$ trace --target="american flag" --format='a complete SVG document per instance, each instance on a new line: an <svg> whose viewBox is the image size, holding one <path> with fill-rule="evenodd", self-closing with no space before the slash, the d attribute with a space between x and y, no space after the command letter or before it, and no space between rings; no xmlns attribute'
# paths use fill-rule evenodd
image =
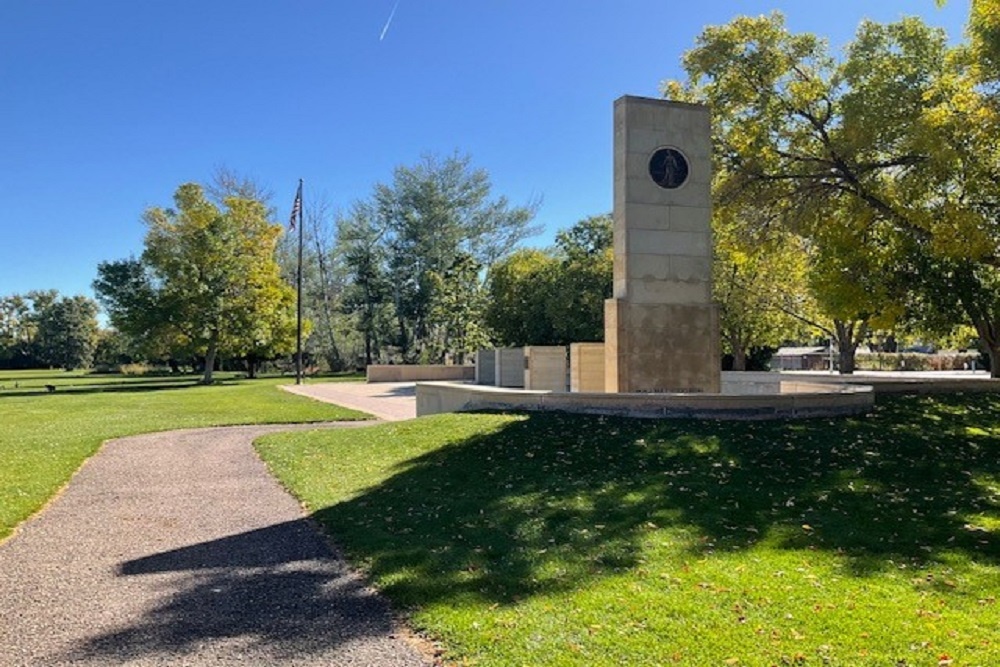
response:
<svg viewBox="0 0 1000 667"><path fill-rule="evenodd" d="M300 181L293 204L289 222L289 229L294 231L296 227L297 221L301 214L302 198L302 183Z"/></svg>

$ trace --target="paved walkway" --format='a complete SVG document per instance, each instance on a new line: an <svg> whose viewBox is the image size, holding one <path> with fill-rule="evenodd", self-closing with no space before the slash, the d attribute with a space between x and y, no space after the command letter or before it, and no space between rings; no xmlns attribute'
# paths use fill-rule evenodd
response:
<svg viewBox="0 0 1000 667"><path fill-rule="evenodd" d="M416 418L416 404L415 383L340 383L311 383L300 385L285 385L281 388L293 393L373 414L381 419L393 421Z"/></svg>
<svg viewBox="0 0 1000 667"><path fill-rule="evenodd" d="M258 435L296 427L278 426L187 430L112 440L84 465L62 494L0 546L0 664L6 666L119 665L183 665L188 667L242 665L419 667L431 664L396 627L387 606L333 553L294 500L270 476L249 445Z"/></svg>

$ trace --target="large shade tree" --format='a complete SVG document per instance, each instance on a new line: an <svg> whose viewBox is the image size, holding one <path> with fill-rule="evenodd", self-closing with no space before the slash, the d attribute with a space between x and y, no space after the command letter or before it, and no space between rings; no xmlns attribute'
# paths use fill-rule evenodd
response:
<svg viewBox="0 0 1000 667"><path fill-rule="evenodd" d="M909 276L884 282L877 290L854 290L858 303L845 303L849 290L828 291L827 310L859 316L872 312L870 300L905 302L919 291L946 297L976 327L994 358L1000 350L1000 303L982 299L990 291L1000 259L997 244L997 152L992 142L997 128L997 104L982 73L990 69L988 38L951 49L943 33L913 18L885 25L864 21L840 61L831 55L824 41L811 34L792 34L779 13L762 17L741 17L726 25L707 28L684 59L688 81L665 83L664 92L669 97L709 103L713 110L720 207L763 209L765 224L779 224L809 240L829 262L865 272L861 280L874 287L878 276ZM852 346L858 337L845 329L841 349ZM914 266L931 265L937 269L914 276ZM993 364L994 375L1000 375L1000 364Z"/></svg>
<svg viewBox="0 0 1000 667"><path fill-rule="evenodd" d="M114 327L131 336L143 339L164 352L182 351L205 357L203 382L210 383L217 355L256 356L290 352L294 345L294 290L281 278L274 251L282 226L270 223L265 204L257 199L227 195L221 207L208 199L200 185L190 183L180 186L175 194L175 209L152 207L143 215L147 226L144 251L140 258L100 264L94 288Z"/></svg>
<svg viewBox="0 0 1000 667"><path fill-rule="evenodd" d="M480 277L481 267L470 255L464 254L458 256L450 267L442 273L432 272L430 277L433 294L429 313L430 327L430 349L432 358L463 364L470 354L489 345L490 341L483 315L487 305L487 293Z"/></svg>
<svg viewBox="0 0 1000 667"><path fill-rule="evenodd" d="M993 377L1000 377L1000 189L1000 154L995 147L1000 127L1000 2L977 0L972 3L968 43L952 48L946 55L943 74L927 97L927 107L915 129L918 148L930 156L920 173L906 174L899 187L905 196L921 204L919 223L935 232L924 244L929 248L914 265L919 266L922 290L914 296L931 319L939 319L942 313L956 319L963 316L976 329L982 347L990 352Z"/></svg>
<svg viewBox="0 0 1000 667"><path fill-rule="evenodd" d="M604 337L604 318L605 300L612 297L614 252L613 247L613 222L610 213L583 218L569 228L558 232L555 239L555 256L558 262L556 278L548 295L547 316L552 320L556 337L561 343L602 341Z"/></svg>

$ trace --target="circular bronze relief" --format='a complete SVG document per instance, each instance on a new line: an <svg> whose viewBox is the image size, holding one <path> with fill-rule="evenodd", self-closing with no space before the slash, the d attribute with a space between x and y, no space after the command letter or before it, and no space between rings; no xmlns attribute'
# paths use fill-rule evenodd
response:
<svg viewBox="0 0 1000 667"><path fill-rule="evenodd" d="M689 173L689 166L687 160L681 152L673 148L660 148L655 151L649 161L649 173L653 180L661 187L668 189L674 189L680 187L687 180Z"/></svg>

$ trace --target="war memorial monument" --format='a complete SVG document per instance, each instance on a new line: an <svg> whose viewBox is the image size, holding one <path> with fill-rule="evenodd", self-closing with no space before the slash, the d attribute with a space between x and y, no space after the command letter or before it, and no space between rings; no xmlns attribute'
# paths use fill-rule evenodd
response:
<svg viewBox="0 0 1000 667"><path fill-rule="evenodd" d="M718 306L712 302L711 163L711 118L707 106L631 96L623 96L614 102L613 187L614 250L613 295L605 303L604 342L581 342L565 347L551 346L481 350L477 355L475 382L422 382L417 384L417 415L477 409L557 410L650 417L700 417L738 419L760 419L860 413L869 410L875 401L871 387L797 379L774 373L721 373Z"/></svg>
<svg viewBox="0 0 1000 667"><path fill-rule="evenodd" d="M614 271L613 296L605 305L605 391L612 393L719 393L721 389L718 311L712 301L711 180L711 143L709 110L703 106L625 96L614 104Z"/></svg>

